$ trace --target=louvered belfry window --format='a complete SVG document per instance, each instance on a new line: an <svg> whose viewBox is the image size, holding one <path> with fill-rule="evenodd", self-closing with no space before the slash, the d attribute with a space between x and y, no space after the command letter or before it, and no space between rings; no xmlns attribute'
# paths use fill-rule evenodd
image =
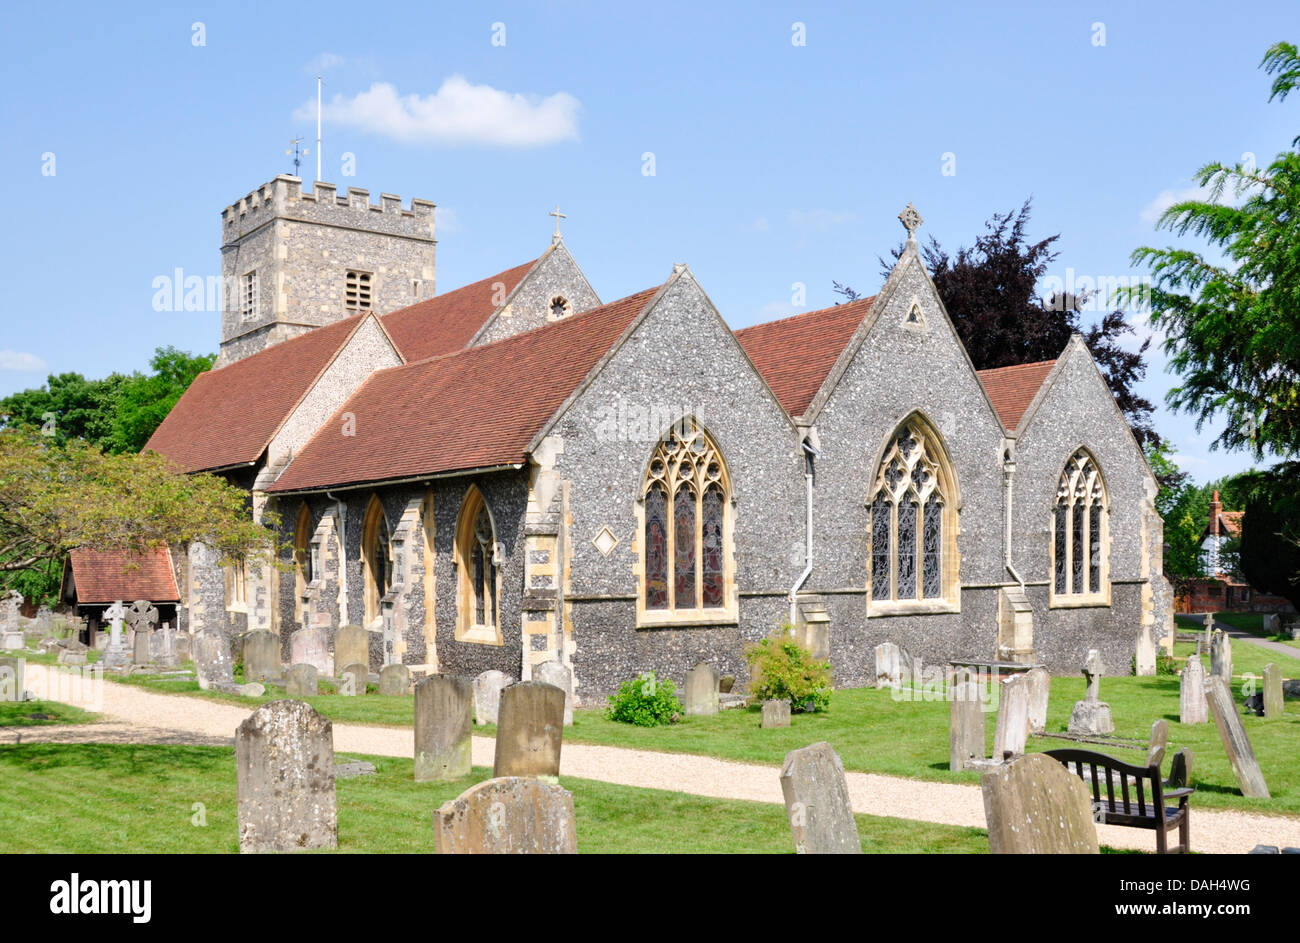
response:
<svg viewBox="0 0 1300 943"><path fill-rule="evenodd" d="M345 307L351 311L371 310L372 306L372 273L354 270L348 270L346 275L345 296Z"/></svg>

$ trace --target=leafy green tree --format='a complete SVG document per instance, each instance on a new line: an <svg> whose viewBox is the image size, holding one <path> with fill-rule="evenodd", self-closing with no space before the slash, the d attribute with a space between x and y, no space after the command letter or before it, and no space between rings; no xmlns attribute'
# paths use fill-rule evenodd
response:
<svg viewBox="0 0 1300 943"><path fill-rule="evenodd" d="M133 374L123 380L119 391L111 438L111 450L117 452L139 452L198 374L211 369L216 355L193 355L169 346L157 349L151 361L152 375Z"/></svg>
<svg viewBox="0 0 1300 943"><path fill-rule="evenodd" d="M110 448L121 386L127 378L117 372L101 380L89 380L79 373L69 372L49 376L46 385L16 393L0 400L0 420L5 428L17 428L32 431L39 430L56 445L63 445L73 439L80 439L102 448Z"/></svg>

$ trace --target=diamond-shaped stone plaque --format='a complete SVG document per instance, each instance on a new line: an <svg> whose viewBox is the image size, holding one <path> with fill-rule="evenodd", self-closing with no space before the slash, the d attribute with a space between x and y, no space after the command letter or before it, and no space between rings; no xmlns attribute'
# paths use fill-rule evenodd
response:
<svg viewBox="0 0 1300 943"><path fill-rule="evenodd" d="M608 527L603 527L597 535L593 538L592 542L603 555L607 556L614 550L618 543L618 539Z"/></svg>

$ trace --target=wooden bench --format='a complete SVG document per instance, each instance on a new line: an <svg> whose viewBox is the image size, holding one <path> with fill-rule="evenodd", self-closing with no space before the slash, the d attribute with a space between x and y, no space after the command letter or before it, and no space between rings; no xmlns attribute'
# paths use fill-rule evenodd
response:
<svg viewBox="0 0 1300 943"><path fill-rule="evenodd" d="M1133 765L1100 753L1074 749L1044 751L1081 778L1092 794L1094 813L1100 823L1155 830L1158 854L1170 853L1166 834L1177 827L1179 844L1171 850L1175 853L1190 852L1188 799L1194 790L1186 785L1168 789L1161 779L1159 760L1152 766ZM1177 800L1177 807L1166 807L1166 801Z"/></svg>

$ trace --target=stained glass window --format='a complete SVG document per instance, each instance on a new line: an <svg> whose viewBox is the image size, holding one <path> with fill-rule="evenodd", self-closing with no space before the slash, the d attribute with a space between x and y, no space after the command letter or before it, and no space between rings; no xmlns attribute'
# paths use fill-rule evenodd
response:
<svg viewBox="0 0 1300 943"><path fill-rule="evenodd" d="M923 563L923 596L927 598L942 597L942 505L932 498L926 503L924 512Z"/></svg>
<svg viewBox="0 0 1300 943"><path fill-rule="evenodd" d="M645 504L645 574L646 608L651 609L668 609L668 569L667 494L663 484L656 482L647 490Z"/></svg>
<svg viewBox="0 0 1300 943"><path fill-rule="evenodd" d="M680 487L674 496L674 606L679 609L696 607L696 558L697 548L695 528L696 524L696 502L694 493L687 487Z"/></svg>
<svg viewBox="0 0 1300 943"><path fill-rule="evenodd" d="M1066 537L1069 527L1069 507L1064 505L1058 505L1056 512L1055 541L1055 577L1056 593L1067 593L1067 568L1068 558L1066 548Z"/></svg>
<svg viewBox="0 0 1300 943"><path fill-rule="evenodd" d="M455 550L458 572L458 598L457 619L458 633L473 633L496 629L498 625L499 560L494 525L485 501L476 487L471 487L465 499L457 525ZM477 642L490 639L496 632L471 638Z"/></svg>
<svg viewBox="0 0 1300 943"><path fill-rule="evenodd" d="M706 607L720 607L724 604L723 595L723 501L721 487L712 483L705 492L702 504L703 513L702 526L702 554L701 558L703 593L702 605Z"/></svg>
<svg viewBox="0 0 1300 943"><path fill-rule="evenodd" d="M1071 457L1060 477L1053 522L1054 590L1057 595L1079 595L1098 594L1103 591L1103 573L1105 566L1104 534L1107 499L1096 464L1086 451L1080 450Z"/></svg>
<svg viewBox="0 0 1300 943"><path fill-rule="evenodd" d="M897 534L898 557L897 562L897 587L896 594L898 599L915 599L917 595L916 590L916 539L917 505L915 499L907 497L898 505Z"/></svg>
<svg viewBox="0 0 1300 943"><path fill-rule="evenodd" d="M1093 504L1089 510L1090 555L1089 592L1095 593L1100 591L1101 552L1102 548L1101 531L1101 505Z"/></svg>
<svg viewBox="0 0 1300 943"><path fill-rule="evenodd" d="M887 600L891 598L890 567L891 505L882 491L874 501L872 507L872 598L876 600Z"/></svg>

